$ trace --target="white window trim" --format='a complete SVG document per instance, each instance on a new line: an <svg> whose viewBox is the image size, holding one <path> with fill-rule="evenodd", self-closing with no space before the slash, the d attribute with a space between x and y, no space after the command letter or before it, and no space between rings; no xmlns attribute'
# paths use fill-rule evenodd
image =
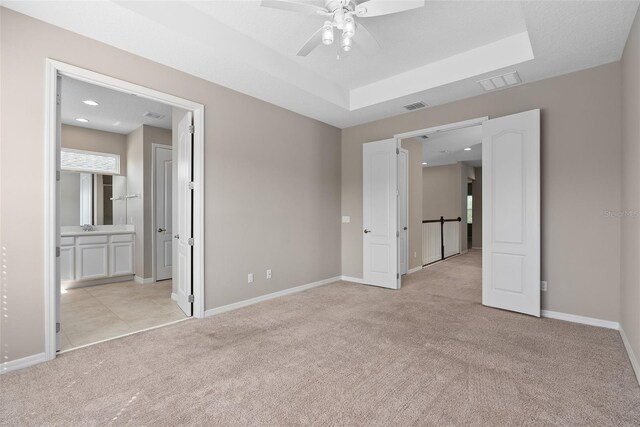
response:
<svg viewBox="0 0 640 427"><path fill-rule="evenodd" d="M115 159L116 165L115 170L105 170L86 168L81 168L67 167L61 166L61 169L66 171L85 172L101 174L113 174L120 175L120 155L111 153L98 152L61 147L61 152L69 152L83 154L93 155L105 157L110 157Z"/></svg>

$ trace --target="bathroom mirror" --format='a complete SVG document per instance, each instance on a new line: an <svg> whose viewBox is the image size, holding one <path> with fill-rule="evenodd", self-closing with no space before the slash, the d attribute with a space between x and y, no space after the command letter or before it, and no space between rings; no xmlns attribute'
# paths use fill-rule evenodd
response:
<svg viewBox="0 0 640 427"><path fill-rule="evenodd" d="M114 225L126 223L126 192L127 188L125 176L68 171L62 171L60 182L60 226L73 226L86 224L97 225Z"/></svg>

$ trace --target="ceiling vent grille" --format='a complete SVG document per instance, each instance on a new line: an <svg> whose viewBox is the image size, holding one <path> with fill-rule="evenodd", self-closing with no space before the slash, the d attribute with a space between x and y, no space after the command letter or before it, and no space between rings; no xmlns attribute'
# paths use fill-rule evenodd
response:
<svg viewBox="0 0 640 427"><path fill-rule="evenodd" d="M161 114L153 112L146 112L142 115L145 117L156 119L159 119L157 120L164 118L165 116Z"/></svg>
<svg viewBox="0 0 640 427"><path fill-rule="evenodd" d="M514 71L509 73L484 79L476 82L486 91L491 91L517 85L523 83L517 71Z"/></svg>
<svg viewBox="0 0 640 427"><path fill-rule="evenodd" d="M425 140L430 138L429 137L428 135L427 135L421 135L420 138Z"/></svg>
<svg viewBox="0 0 640 427"><path fill-rule="evenodd" d="M421 101L418 102L406 105L404 107L406 110L411 111L419 109L424 108L428 105Z"/></svg>

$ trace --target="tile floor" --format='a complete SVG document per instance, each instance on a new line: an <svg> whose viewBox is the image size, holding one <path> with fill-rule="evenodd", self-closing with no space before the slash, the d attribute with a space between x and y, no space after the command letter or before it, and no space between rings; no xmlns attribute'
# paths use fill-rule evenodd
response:
<svg viewBox="0 0 640 427"><path fill-rule="evenodd" d="M182 319L186 316L171 298L172 280L167 280L149 284L139 284L132 281L70 289L61 295L61 350L65 350L132 332Z"/></svg>

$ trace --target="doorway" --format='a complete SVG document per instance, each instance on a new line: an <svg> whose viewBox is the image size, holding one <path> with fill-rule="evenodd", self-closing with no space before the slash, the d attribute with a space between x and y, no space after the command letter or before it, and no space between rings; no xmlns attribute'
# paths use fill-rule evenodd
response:
<svg viewBox="0 0 640 427"><path fill-rule="evenodd" d="M400 148L403 139L436 136L448 131L462 130L473 127L481 129L482 139L482 191L484 199L482 206L482 236L484 241L482 255L482 304L540 317L540 109L490 120L486 117L396 135L394 139L363 144L363 196L364 254L363 277L366 284L399 289L401 285L400 273L404 255L389 230L393 229L399 240L401 223L396 212L400 212L401 177L397 174L400 167ZM446 218L442 214L438 220L440 224L439 243L442 258L467 250L469 226L466 219L470 212L473 216L473 202L469 203L468 185L475 180L473 174L465 172L466 166L460 165L455 212L461 212L457 218ZM445 222L459 222L446 233ZM394 266L391 250L395 250L398 261ZM397 161L389 160L394 151ZM373 235L378 235L378 241L372 240ZM444 149L441 154L450 154Z"/></svg>
<svg viewBox="0 0 640 427"><path fill-rule="evenodd" d="M183 295L189 306L189 315L204 317L203 249L203 151L204 107L200 104L53 60L46 60L46 90L45 179L46 196L45 201L45 234L46 238L45 255L45 350L47 359L54 359L60 342L61 256L62 239L60 229L60 166L61 78L67 78L164 104L183 112L189 123L181 129L189 134L181 139L190 146L178 151L184 154L178 157L178 164L184 170L188 171L177 185L177 194L186 194L181 198L190 202L184 205L182 215L187 232L182 235L189 249L188 256L182 260L182 276L178 280L186 279L190 283L180 283L190 291ZM74 238L74 245L82 244L87 246L75 248L82 256L75 255L75 259L81 266L83 261L89 262L82 272L88 274L81 279L90 278L93 273L91 260L103 270L98 276L127 276L133 269L131 253L136 243L129 240L134 233L129 232L108 234L105 242L83 241L104 239L102 229L96 233L89 230L93 225L87 224L86 233ZM100 189L101 197L95 197L94 209L108 199L118 199L113 194L117 185L112 178L93 179L94 187ZM111 222L117 220L119 212L114 205L102 210L102 219ZM135 198L137 193L129 191L123 197ZM106 197L111 192L112 197Z"/></svg>

